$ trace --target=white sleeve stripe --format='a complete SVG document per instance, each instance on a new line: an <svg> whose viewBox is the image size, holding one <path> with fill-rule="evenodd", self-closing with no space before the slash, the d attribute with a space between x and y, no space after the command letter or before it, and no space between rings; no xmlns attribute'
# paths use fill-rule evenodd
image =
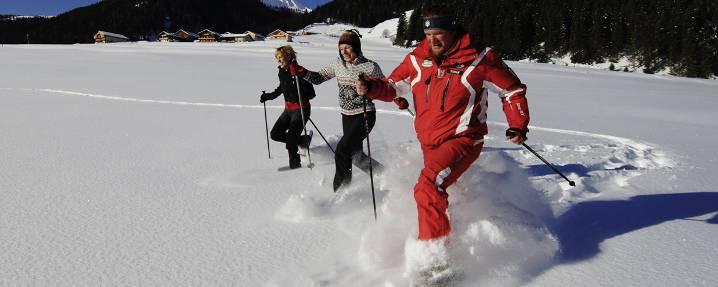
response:
<svg viewBox="0 0 718 287"><path fill-rule="evenodd" d="M486 81L483 81L483 85L493 92L497 94L500 97L507 92L506 90L502 89L496 85L492 82L488 81L484 80Z"/></svg>
<svg viewBox="0 0 718 287"><path fill-rule="evenodd" d="M468 77L474 70L477 65L481 62L485 55L491 48L486 48L471 64L465 71L461 79L462 83L470 93L468 104L465 110L460 119L460 121L456 129L456 134L466 131L470 122L472 114L476 99L477 92L471 85L468 81Z"/></svg>
<svg viewBox="0 0 718 287"><path fill-rule="evenodd" d="M420 81L421 77L421 70L416 60L416 58L414 55L410 55L410 58L413 65L417 72L417 75L411 83L411 87L413 87L416 83Z"/></svg>

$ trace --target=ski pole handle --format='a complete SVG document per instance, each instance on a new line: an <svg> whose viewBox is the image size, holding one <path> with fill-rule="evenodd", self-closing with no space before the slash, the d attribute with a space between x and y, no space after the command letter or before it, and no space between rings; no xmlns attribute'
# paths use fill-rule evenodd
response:
<svg viewBox="0 0 718 287"><path fill-rule="evenodd" d="M407 108L407 112L413 117L415 117L415 114L410 110L412 109Z"/></svg>

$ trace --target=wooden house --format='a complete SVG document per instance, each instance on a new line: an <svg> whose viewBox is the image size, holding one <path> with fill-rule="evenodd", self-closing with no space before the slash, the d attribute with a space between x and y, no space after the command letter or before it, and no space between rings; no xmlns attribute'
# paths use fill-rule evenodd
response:
<svg viewBox="0 0 718 287"><path fill-rule="evenodd" d="M307 31L308 30L300 30L296 32L296 35L299 36L311 35L315 35L319 34L319 33Z"/></svg>
<svg viewBox="0 0 718 287"><path fill-rule="evenodd" d="M272 40L283 40L289 42L293 41L292 40L292 36L288 33L284 31L278 29L274 31L267 35L267 39Z"/></svg>
<svg viewBox="0 0 718 287"><path fill-rule="evenodd" d="M220 41L221 36L220 34L215 32L208 29L206 29L198 33L199 37L199 42L207 43L212 42L216 42Z"/></svg>
<svg viewBox="0 0 718 287"><path fill-rule="evenodd" d="M234 43L241 42L247 42L254 41L249 34L237 34L228 32L221 34L221 41L224 42Z"/></svg>
<svg viewBox="0 0 718 287"><path fill-rule="evenodd" d="M126 37L126 36L114 33L102 31L98 31L98 32L94 34L95 43L105 43L122 42L126 42L130 40Z"/></svg>
<svg viewBox="0 0 718 287"><path fill-rule="evenodd" d="M253 41L264 41L266 37L264 35L260 34L250 31L246 31L242 34L245 34L249 36Z"/></svg>
<svg viewBox="0 0 718 287"><path fill-rule="evenodd" d="M194 42L194 41L199 39L199 35L197 35L197 34L180 29L180 30L173 34L175 35L177 40L181 42Z"/></svg>
<svg viewBox="0 0 718 287"><path fill-rule="evenodd" d="M177 41L177 38L175 34L164 31L162 31L159 35L158 37L160 42L173 42Z"/></svg>

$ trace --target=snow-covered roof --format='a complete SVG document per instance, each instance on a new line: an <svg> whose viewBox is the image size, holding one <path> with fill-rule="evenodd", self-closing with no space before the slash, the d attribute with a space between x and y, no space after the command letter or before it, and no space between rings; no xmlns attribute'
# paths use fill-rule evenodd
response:
<svg viewBox="0 0 718 287"><path fill-rule="evenodd" d="M243 33L246 34L252 35L257 38L265 38L266 36L262 34L254 32L248 30Z"/></svg>
<svg viewBox="0 0 718 287"><path fill-rule="evenodd" d="M222 34L221 33L221 37L226 38L245 37L249 37L249 35L245 33L246 34L239 34L227 32L226 32Z"/></svg>
<svg viewBox="0 0 718 287"><path fill-rule="evenodd" d="M196 34L203 34L204 32L208 32L212 34L212 35L219 36L220 34L211 30L207 29L205 29Z"/></svg>
<svg viewBox="0 0 718 287"><path fill-rule="evenodd" d="M198 34L184 30L185 29L181 29L174 33L176 35L182 32L183 32L187 34L191 37L193 37L198 38L199 36Z"/></svg>
<svg viewBox="0 0 718 287"><path fill-rule="evenodd" d="M289 33L285 31L278 29L277 29L272 32L268 34L270 36L279 34L288 35Z"/></svg>
<svg viewBox="0 0 718 287"><path fill-rule="evenodd" d="M96 33L111 37L126 39L129 40L126 36L119 34L103 31L99 31Z"/></svg>

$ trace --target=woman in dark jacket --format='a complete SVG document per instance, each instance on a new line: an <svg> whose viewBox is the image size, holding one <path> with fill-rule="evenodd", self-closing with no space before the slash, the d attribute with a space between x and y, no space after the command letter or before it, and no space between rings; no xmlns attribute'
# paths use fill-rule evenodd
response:
<svg viewBox="0 0 718 287"><path fill-rule="evenodd" d="M295 79L290 71L290 63L296 61L296 54L292 47L287 45L277 48L275 52L275 57L279 63L278 70L279 85L272 93L263 93L260 98L260 102L264 103L265 101L272 100L283 94L285 102L285 108L282 114L278 118L271 131L271 138L276 141L285 143L289 156L289 168L294 169L301 167L300 157L298 153L298 147L308 148L311 139L311 135L300 136L304 126L309 119L311 109L309 100L315 97L315 92L312 84L300 78L301 102L297 89L297 85Z"/></svg>

